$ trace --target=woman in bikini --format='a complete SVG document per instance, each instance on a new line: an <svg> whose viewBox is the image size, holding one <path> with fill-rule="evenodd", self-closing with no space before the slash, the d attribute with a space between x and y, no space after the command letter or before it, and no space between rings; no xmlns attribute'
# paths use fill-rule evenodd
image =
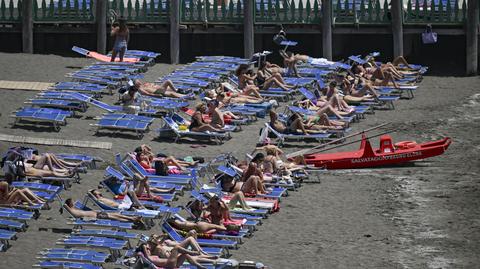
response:
<svg viewBox="0 0 480 269"><path fill-rule="evenodd" d="M252 175L247 178L245 182L240 181L236 180L232 177L225 174L216 176L216 180L219 181L222 189L222 191L234 194L237 192L241 192L245 195L254 194L252 195L261 194L265 194L267 193L262 181L259 176Z"/></svg>
<svg viewBox="0 0 480 269"><path fill-rule="evenodd" d="M122 222L130 222L139 223L143 222L141 217L126 216L118 213L114 213L102 211L90 210L82 210L75 207L71 198L67 198L65 202L64 206L74 218L82 218L103 219L107 219L114 220Z"/></svg>
<svg viewBox="0 0 480 269"><path fill-rule="evenodd" d="M158 235L154 234L150 236L149 240L145 243L141 245L141 252L153 263L159 267L171 269L181 267L185 261L185 260L198 268L206 268L199 263L215 263L215 261L218 257L209 255L201 248L194 237L195 233L192 232L191 235L181 242L176 242L168 239L166 234Z"/></svg>
<svg viewBox="0 0 480 269"><path fill-rule="evenodd" d="M207 106L203 103L201 103L196 106L196 110L194 114L192 115L191 120L189 127L190 130L196 132L203 132L207 131L214 132L225 132L222 128L217 128L205 122L203 118L203 114L207 111Z"/></svg>
<svg viewBox="0 0 480 269"><path fill-rule="evenodd" d="M45 200L39 197L27 188L21 189L14 188L9 186L8 182L0 182L0 204L5 205L17 205L23 203L27 203L30 207L38 204L44 204Z"/></svg>
<svg viewBox="0 0 480 269"><path fill-rule="evenodd" d="M287 85L283 79L283 77L278 73L271 73L267 70L265 62L262 62L257 72L256 79L257 84L260 89L264 90L268 90L272 86L276 87L280 87L282 89L286 91L289 91L294 86Z"/></svg>
<svg viewBox="0 0 480 269"><path fill-rule="evenodd" d="M255 84L256 75L252 74L251 71L249 73L249 66L246 64L240 64L238 68L236 69L235 73L237 77L238 81L238 85L239 89L243 91L243 94L247 96L252 95L256 97L256 98L263 99L259 93L259 89Z"/></svg>
<svg viewBox="0 0 480 269"><path fill-rule="evenodd" d="M124 18L120 18L119 20L119 24L118 26L114 26L112 25L111 31L111 35L114 39L114 46L112 51L111 60L109 61L114 62L117 55L118 53L120 60L120 62L123 62L123 60L125 53L127 49L127 45L129 40L129 30L126 24L126 20Z"/></svg>
<svg viewBox="0 0 480 269"><path fill-rule="evenodd" d="M163 81L160 85L152 83L143 82L138 79L134 81L134 86L138 89L141 94L156 97L160 97L183 98L193 98L193 95L186 95L178 93L178 89L176 88L171 80L167 80Z"/></svg>

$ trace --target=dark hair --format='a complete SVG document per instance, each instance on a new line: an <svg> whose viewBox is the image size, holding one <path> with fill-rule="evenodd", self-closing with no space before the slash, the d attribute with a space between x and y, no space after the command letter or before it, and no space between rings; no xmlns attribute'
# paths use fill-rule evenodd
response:
<svg viewBox="0 0 480 269"><path fill-rule="evenodd" d="M74 204L73 203L71 198L67 198L64 203L65 204L70 207L70 204Z"/></svg>
<svg viewBox="0 0 480 269"><path fill-rule="evenodd" d="M335 81L331 81L329 84L329 86L334 87L338 86L337 85L337 82Z"/></svg>
<svg viewBox="0 0 480 269"><path fill-rule="evenodd" d="M140 146L136 148L135 148L134 152L138 154L139 153L143 151L141 146Z"/></svg>
<svg viewBox="0 0 480 269"><path fill-rule="evenodd" d="M262 153L258 153L252 158L251 162L258 162L260 160L265 158L264 154Z"/></svg>
<svg viewBox="0 0 480 269"><path fill-rule="evenodd" d="M240 64L237 68L235 72L236 76L239 76L245 72L249 67L249 65L247 64Z"/></svg>

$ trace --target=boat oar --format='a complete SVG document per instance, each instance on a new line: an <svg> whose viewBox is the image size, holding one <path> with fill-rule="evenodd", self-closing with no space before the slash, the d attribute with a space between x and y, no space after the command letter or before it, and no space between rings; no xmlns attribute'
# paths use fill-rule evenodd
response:
<svg viewBox="0 0 480 269"><path fill-rule="evenodd" d="M290 158L307 154L311 153L317 149L322 148L323 148L328 145L333 144L354 136L360 135L373 130L378 129L387 125L391 123L384 123L379 125L378 125L346 136L333 140L327 143L316 146L310 149L305 149L294 152L286 155L287 158Z"/></svg>
<svg viewBox="0 0 480 269"><path fill-rule="evenodd" d="M360 139L343 144L327 148L315 150L308 153L309 154L318 153L341 147L355 143L364 140L362 139L364 138ZM397 130L393 129L378 134L367 137L366 138L366 139L378 137L386 134L391 133L396 131Z"/></svg>

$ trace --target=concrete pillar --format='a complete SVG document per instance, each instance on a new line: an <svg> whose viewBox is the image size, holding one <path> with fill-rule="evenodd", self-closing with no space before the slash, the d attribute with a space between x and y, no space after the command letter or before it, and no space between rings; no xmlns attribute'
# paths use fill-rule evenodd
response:
<svg viewBox="0 0 480 269"><path fill-rule="evenodd" d="M31 0L23 0L22 3L22 52L25 53L33 53L33 1Z"/></svg>
<svg viewBox="0 0 480 269"><path fill-rule="evenodd" d="M329 60L332 60L332 5L332 1L330 0L322 0L322 43L323 57Z"/></svg>
<svg viewBox="0 0 480 269"><path fill-rule="evenodd" d="M180 0L171 0L170 3L170 62L173 64L179 64L180 39Z"/></svg>
<svg viewBox="0 0 480 269"><path fill-rule="evenodd" d="M95 15L97 34L97 52L104 54L106 53L107 35L107 2L105 2L109 0L96 0L96 6Z"/></svg>
<svg viewBox="0 0 480 269"><path fill-rule="evenodd" d="M391 0L392 29L393 41L393 51L394 57L403 56L404 53L403 48L403 5L401 0Z"/></svg>
<svg viewBox="0 0 480 269"><path fill-rule="evenodd" d="M478 71L478 38L479 16L479 5L478 0L469 0L467 4L468 6L467 10L466 33L466 75L476 75Z"/></svg>
<svg viewBox="0 0 480 269"><path fill-rule="evenodd" d="M247 59L251 58L254 53L254 30L255 4L254 0L244 0L244 58L248 58Z"/></svg>

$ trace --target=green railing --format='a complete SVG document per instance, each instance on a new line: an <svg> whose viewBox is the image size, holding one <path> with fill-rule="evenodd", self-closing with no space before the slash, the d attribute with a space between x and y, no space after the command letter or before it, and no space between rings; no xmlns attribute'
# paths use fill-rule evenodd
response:
<svg viewBox="0 0 480 269"><path fill-rule="evenodd" d="M125 0L113 0L108 3L107 10L114 10L120 18L122 16L130 22L153 23L157 22L160 23L169 23L169 18L170 0L141 0L143 1L135 0L128 0L125 7Z"/></svg>
<svg viewBox="0 0 480 269"><path fill-rule="evenodd" d="M321 20L321 0L304 0L298 1L290 0L256 0L256 5L255 22L268 24L269 23L278 23L293 24L297 23L306 24L319 24Z"/></svg>
<svg viewBox="0 0 480 269"><path fill-rule="evenodd" d="M391 20L389 6L389 1L386 0L381 3L380 0L338 0L333 3L333 12L334 19L336 24L389 24Z"/></svg>
<svg viewBox="0 0 480 269"><path fill-rule="evenodd" d="M93 0L60 0L56 1L50 0L41 0L40 6L38 6L37 0L33 0L33 20L41 22L57 22L61 21L70 22L90 22L94 20L93 7Z"/></svg>
<svg viewBox="0 0 480 269"><path fill-rule="evenodd" d="M447 0L431 1L430 5L427 5L427 1L423 0L408 0L407 6L405 12L405 18L404 22L407 24L463 24L466 18L466 1L462 0Z"/></svg>
<svg viewBox="0 0 480 269"><path fill-rule="evenodd" d="M181 6L180 21L183 23L216 23L239 24L243 24L243 0L232 0L228 1L220 0L181 0Z"/></svg>
<svg viewBox="0 0 480 269"><path fill-rule="evenodd" d="M21 0L18 1L17 6L16 8L13 0L7 1L9 0L0 0L0 22L17 22L21 20Z"/></svg>
<svg viewBox="0 0 480 269"><path fill-rule="evenodd" d="M255 24L320 24L321 20L322 0L254 0ZM404 24L411 25L436 24L441 25L461 25L465 24L467 7L466 0L403 0L403 6ZM180 2L180 22L186 24L205 23L216 24L243 24L244 0L175 0ZM391 16L389 3L394 0L332 0L332 8L334 24L346 24L383 25L390 24ZM33 0L33 20L39 22L94 22L93 10L94 0ZM158 23L165 24L169 23L170 0L109 0L107 10L114 10L118 15L126 18L129 22L142 23ZM15 23L21 21L21 0L0 0L0 22Z"/></svg>

